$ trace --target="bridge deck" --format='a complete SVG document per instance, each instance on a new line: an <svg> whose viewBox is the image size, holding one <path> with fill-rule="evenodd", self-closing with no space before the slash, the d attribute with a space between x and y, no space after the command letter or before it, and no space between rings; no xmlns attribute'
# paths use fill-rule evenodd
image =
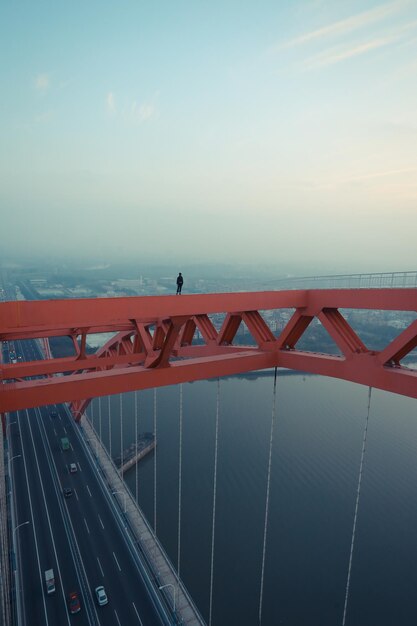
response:
<svg viewBox="0 0 417 626"><path fill-rule="evenodd" d="M154 574L157 587L172 586L171 589L175 589L175 601L176 613L180 623L190 626L203 626L205 623L183 583L177 576L176 571L152 530L109 456L107 451L100 441L88 419L84 416L80 423L81 432L90 446L105 476L110 489L117 499L121 509L125 511L125 515L132 530L140 550ZM167 593L168 604L171 608L173 604L172 594L169 598Z"/></svg>

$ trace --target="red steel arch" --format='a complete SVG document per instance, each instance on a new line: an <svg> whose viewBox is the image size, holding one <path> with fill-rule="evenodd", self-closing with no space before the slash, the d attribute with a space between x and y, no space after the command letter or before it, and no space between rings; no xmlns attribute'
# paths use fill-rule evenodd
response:
<svg viewBox="0 0 417 626"><path fill-rule="evenodd" d="M278 366L342 379L417 398L417 372L404 366L400 363L417 345L417 320L413 321L391 342L380 351L370 350L350 326L341 309L360 309L417 312L417 289L359 289L355 290L310 290L123 298L8 302L0 303L0 341L70 336L74 346L74 356L8 364L1 362L0 413L30 407L67 401L71 403L77 420L91 398L130 391L228 375ZM319 319L340 351L340 356L298 350L297 344L314 318ZM262 312L283 309L293 309L292 315L280 334L273 333ZM94 354L87 354L88 336L96 333L113 333L112 338ZM244 322L253 341L247 346L237 345L235 341L237 331ZM223 314L225 319L218 331L211 320L213 314Z"/></svg>

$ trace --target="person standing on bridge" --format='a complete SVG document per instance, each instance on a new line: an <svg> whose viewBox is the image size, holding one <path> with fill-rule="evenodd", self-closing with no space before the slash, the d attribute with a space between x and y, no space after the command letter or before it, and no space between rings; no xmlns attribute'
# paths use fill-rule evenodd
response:
<svg viewBox="0 0 417 626"><path fill-rule="evenodd" d="M181 294L183 283L183 278L181 272L180 272L176 280L177 288L176 294L178 295L182 295Z"/></svg>

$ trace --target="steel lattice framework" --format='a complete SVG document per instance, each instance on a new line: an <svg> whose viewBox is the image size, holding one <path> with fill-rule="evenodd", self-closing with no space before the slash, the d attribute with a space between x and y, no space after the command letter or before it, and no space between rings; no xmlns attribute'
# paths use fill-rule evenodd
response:
<svg viewBox="0 0 417 626"><path fill-rule="evenodd" d="M46 404L71 402L74 415L78 420L91 398L119 393L235 374L278 366L342 379L417 398L417 372L402 365L401 361L417 346L417 320L412 321L396 338L380 351L370 350L351 327L342 311L350 309L359 310L417 312L417 289L355 289L349 290L312 290L100 299L0 302L0 340L42 339L60 336L71 337L74 347L74 356L15 363L1 363L0 413ZM296 347L314 318L319 320L338 348L339 355L305 352ZM278 309L292 309L292 314L281 332L274 334L266 320ZM96 333L112 333L112 338L92 355L87 352L89 336ZM236 334L243 323L252 339L244 346L236 344ZM219 314L223 316L221 327L217 330L212 317Z"/></svg>

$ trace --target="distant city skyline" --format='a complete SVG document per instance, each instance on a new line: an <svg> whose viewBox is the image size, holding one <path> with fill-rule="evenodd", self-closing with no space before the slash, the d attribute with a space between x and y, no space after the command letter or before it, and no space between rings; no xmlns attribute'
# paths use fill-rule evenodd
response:
<svg viewBox="0 0 417 626"><path fill-rule="evenodd" d="M203 2L102 4L94 0L87 3L4 3L0 9L1 41L0 194L1 258L35 257L127 260L174 265L175 271L194 263L240 263L277 265L284 273L298 268L299 273L416 270L415 237L417 222L417 3L413 0L334 2L330 0L255 3L235 0Z"/></svg>

